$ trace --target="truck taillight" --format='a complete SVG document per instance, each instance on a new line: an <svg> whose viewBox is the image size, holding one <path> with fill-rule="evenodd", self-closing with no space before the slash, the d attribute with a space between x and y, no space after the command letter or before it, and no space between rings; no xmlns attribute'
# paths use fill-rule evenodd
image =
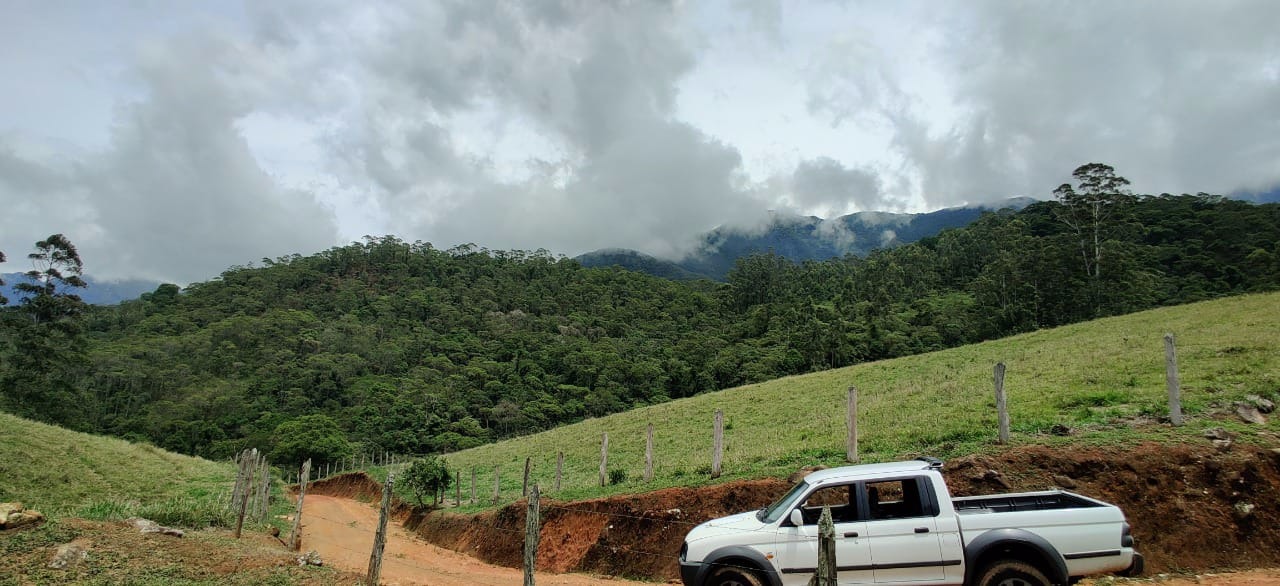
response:
<svg viewBox="0 0 1280 586"><path fill-rule="evenodd" d="M1122 524L1122 528L1121 547L1133 547L1134 543L1134 539L1131 533L1131 528L1127 522Z"/></svg>
<svg viewBox="0 0 1280 586"><path fill-rule="evenodd" d="M679 560L683 563L686 559L688 547L687 542L683 543L679 553Z"/></svg>

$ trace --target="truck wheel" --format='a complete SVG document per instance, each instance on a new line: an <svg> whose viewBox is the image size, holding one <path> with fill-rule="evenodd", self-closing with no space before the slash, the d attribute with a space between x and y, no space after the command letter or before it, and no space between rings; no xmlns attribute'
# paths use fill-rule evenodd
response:
<svg viewBox="0 0 1280 586"><path fill-rule="evenodd" d="M764 586L763 583L755 573L748 569L733 567L724 567L718 569L711 573L706 582L706 586Z"/></svg>
<svg viewBox="0 0 1280 586"><path fill-rule="evenodd" d="M1039 569L1027 563L1011 560L1000 560L986 567L975 586L1051 586L1049 581Z"/></svg>

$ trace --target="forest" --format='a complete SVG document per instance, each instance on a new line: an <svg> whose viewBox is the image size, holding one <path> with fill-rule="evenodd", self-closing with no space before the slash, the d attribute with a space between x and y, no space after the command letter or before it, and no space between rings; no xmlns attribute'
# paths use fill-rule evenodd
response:
<svg viewBox="0 0 1280 586"><path fill-rule="evenodd" d="M226 458L248 445L273 450L275 461L340 458L357 450L383 450L406 454L447 452L641 406L778 377L947 348L1042 328L1163 306L1280 287L1280 204L1254 204L1212 195L1130 195L1125 180L1105 165L1085 165L1048 200L1015 212L988 213L972 224L898 247L798 265L771 253L740 258L724 282L669 280L614 268L589 268L549 252L488 250L471 245L443 249L386 235L312 254L262 260L258 266L237 266L184 290L170 284L115 306L86 306L76 294L83 268L73 245L58 235L38 243L29 256L37 266L17 288L27 295L0 315L0 410L85 431L109 434L211 458Z"/></svg>

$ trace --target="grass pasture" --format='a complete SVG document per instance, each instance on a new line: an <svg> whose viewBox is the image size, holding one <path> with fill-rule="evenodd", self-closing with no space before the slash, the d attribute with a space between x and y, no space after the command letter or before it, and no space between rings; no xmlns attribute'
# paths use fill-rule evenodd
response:
<svg viewBox="0 0 1280 586"><path fill-rule="evenodd" d="M0 502L21 501L28 507L52 516L80 516L93 519L111 519L141 516L163 523L192 527L225 524L228 515L217 506L235 478L232 465L169 452L148 444L135 444L119 439L81 433L27 420L0 411Z"/></svg>
<svg viewBox="0 0 1280 586"><path fill-rule="evenodd" d="M1232 417L1215 416L1249 393L1280 400L1280 293L1243 296L1160 309L1035 332L959 348L775 380L651 406L448 455L450 466L463 471L463 497L469 500L471 470L478 470L477 495L481 504L492 498L495 465L501 470L501 502L518 499L525 457L533 457L532 479L551 491L557 451L565 453L563 488L554 498L574 499L709 483L713 411L725 410L724 478L746 478L787 474L807 464L836 465L844 461L846 387L859 388L860 454L864 462L887 461L926 454L949 458L992 448L997 434L992 378L995 362L1007 364L1005 384L1012 424L1012 443L1129 443L1141 440L1198 441L1205 427L1225 426L1249 441L1279 428L1274 421L1263 428L1246 426ZM1167 414L1163 333L1175 333L1187 424L1179 429L1154 423L1157 417ZM609 434L609 469L626 480L600 489L597 485L602 431ZM649 422L655 425L655 479L644 484L644 429ZM1049 433L1056 424L1072 429L1068 438Z"/></svg>

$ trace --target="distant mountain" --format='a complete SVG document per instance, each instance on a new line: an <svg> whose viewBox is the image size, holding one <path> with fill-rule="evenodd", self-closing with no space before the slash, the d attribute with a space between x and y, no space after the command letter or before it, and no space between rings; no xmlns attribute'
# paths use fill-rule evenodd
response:
<svg viewBox="0 0 1280 586"><path fill-rule="evenodd" d="M910 243L936 234L945 229L968 225L985 212L1008 208L1019 210L1037 200L1021 197L990 204L952 208L917 214L878 212L860 212L829 220L811 216L776 216L760 229L720 227L702 236L696 249L683 259L671 261L628 249L601 249L575 258L586 267L615 266L673 279L705 278L723 280L737 259L751 254L771 251L793 261L823 260L848 254L864 255L875 249Z"/></svg>
<svg viewBox="0 0 1280 586"><path fill-rule="evenodd" d="M629 249L612 248L598 250L581 255L575 258L579 263L587 267L614 266L651 275L674 280L693 280L710 277L685 269L675 262L656 258L650 255Z"/></svg>
<svg viewBox="0 0 1280 586"><path fill-rule="evenodd" d="M141 280L98 281L86 275L85 280L89 287L78 290L77 294L87 303L95 305L114 305L126 300L137 299L142 293L154 291L161 283L152 281ZM26 276L22 273L3 273L0 278L5 284L0 287L0 294L8 298L10 305L16 305L21 294L14 290L14 285L21 282L25 282Z"/></svg>
<svg viewBox="0 0 1280 586"><path fill-rule="evenodd" d="M1251 192L1242 192L1229 196L1235 199L1239 199L1261 204L1268 203L1280 203L1280 185L1267 191Z"/></svg>

